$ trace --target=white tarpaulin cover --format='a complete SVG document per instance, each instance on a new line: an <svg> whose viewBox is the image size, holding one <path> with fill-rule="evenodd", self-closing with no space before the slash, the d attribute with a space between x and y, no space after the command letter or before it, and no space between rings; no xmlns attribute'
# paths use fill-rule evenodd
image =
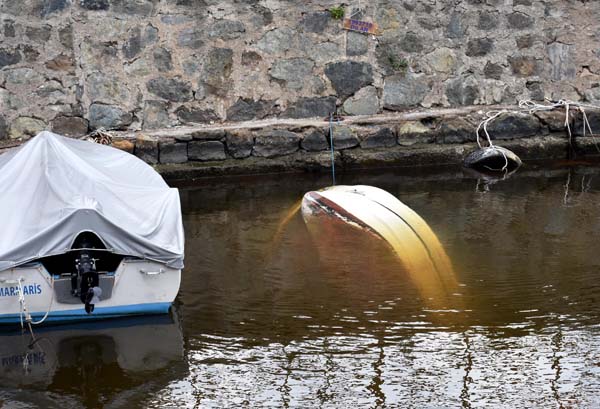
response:
<svg viewBox="0 0 600 409"><path fill-rule="evenodd" d="M77 235L83 231L91 231L97 234L113 252L162 262L173 268L183 268L184 240L180 203L178 190L169 187L158 173L138 158L120 150L90 142L71 139L48 132L42 132L25 144L0 155L0 271L45 256L59 254L70 248Z"/></svg>

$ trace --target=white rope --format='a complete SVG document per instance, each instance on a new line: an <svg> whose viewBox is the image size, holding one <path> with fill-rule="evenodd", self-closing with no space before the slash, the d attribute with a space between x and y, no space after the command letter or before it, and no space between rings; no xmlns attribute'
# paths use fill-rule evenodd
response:
<svg viewBox="0 0 600 409"><path fill-rule="evenodd" d="M31 325L37 325L41 324L46 320L50 313L54 298L54 279L55 278L51 277L51 299L46 312L42 319L38 321L34 321L29 311L28 310L22 284L25 279L21 276L17 282L19 289L20 315L20 319L21 327L24 328L23 323L23 317L28 325L33 337L33 333L31 329Z"/></svg>
<svg viewBox="0 0 600 409"><path fill-rule="evenodd" d="M588 130L598 152L600 153L600 149L590 125L585 109L596 109L600 110L600 106L562 99L548 104L543 104L537 103L531 100L520 100L518 104L518 110L511 110L505 109L498 111L489 111L485 113L485 119L481 121L476 130L476 140L479 147L483 148L480 139L480 131L482 128L488 143L488 147L495 148L487 129L488 125L503 114L521 114L525 113L534 114L540 111L550 111L561 108L565 108L565 118L564 125L569 137L569 144L572 145L572 132L570 124L570 114L571 108L581 112L583 121L583 136L585 137Z"/></svg>

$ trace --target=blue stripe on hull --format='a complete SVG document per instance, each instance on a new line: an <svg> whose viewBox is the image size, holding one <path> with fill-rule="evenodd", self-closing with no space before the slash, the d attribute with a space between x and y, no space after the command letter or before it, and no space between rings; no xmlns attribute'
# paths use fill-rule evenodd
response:
<svg viewBox="0 0 600 409"><path fill-rule="evenodd" d="M50 312L45 322L68 322L89 320L111 318L133 315L152 314L161 314L168 313L171 303L169 302L151 303L119 306L107 307L97 307L92 314L87 314L84 308L71 310ZM19 314L0 314L0 324L12 324L21 322ZM40 320L45 314L45 312L36 312L31 314L34 321Z"/></svg>

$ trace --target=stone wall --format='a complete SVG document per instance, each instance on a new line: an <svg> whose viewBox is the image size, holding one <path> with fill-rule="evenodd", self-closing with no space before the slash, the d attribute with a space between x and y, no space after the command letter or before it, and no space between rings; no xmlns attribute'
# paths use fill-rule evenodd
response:
<svg viewBox="0 0 600 409"><path fill-rule="evenodd" d="M346 16L378 23L381 32L377 36L345 31L329 11L341 1L317 0L0 0L0 138L22 138L46 128L68 135L80 135L97 128L128 130L167 128L189 124L245 121L270 117L287 118L323 117L336 108L348 115L370 115L405 109L514 103L519 99L564 98L594 102L600 98L600 2L579 0L375 0L344 3Z"/></svg>

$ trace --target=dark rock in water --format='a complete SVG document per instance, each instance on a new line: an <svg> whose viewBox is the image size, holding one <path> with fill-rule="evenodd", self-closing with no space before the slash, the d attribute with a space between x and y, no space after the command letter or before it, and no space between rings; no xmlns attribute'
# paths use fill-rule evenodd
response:
<svg viewBox="0 0 600 409"><path fill-rule="evenodd" d="M512 171L521 166L522 162L518 156L511 151L505 148L497 146L491 146L478 149L468 154L464 161L464 166L470 168L486 172L499 172Z"/></svg>

